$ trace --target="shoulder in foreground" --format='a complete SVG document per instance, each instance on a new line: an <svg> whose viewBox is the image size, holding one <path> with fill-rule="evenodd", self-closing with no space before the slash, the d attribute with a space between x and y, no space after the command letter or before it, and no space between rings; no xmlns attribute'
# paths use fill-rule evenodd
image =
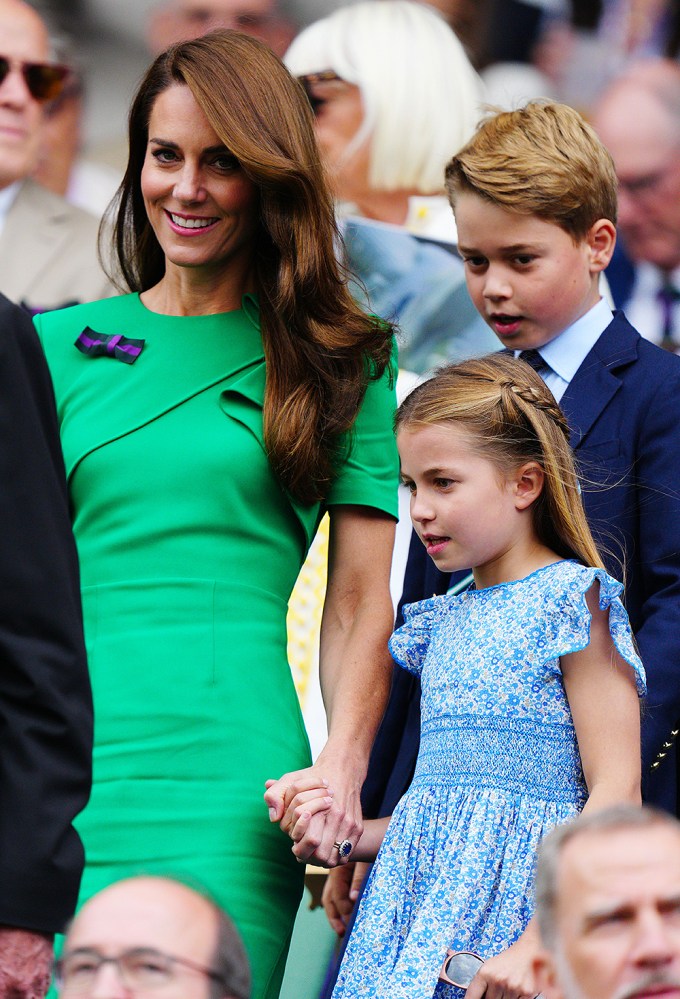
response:
<svg viewBox="0 0 680 999"><path fill-rule="evenodd" d="M2 327L23 326L30 325L30 318L26 312L19 306L6 297L4 294L0 293L0 323Z"/></svg>
<svg viewBox="0 0 680 999"><path fill-rule="evenodd" d="M11 349L11 345L16 344L23 346L37 345L37 340L31 318L28 313L5 296L0 293L0 341L4 349Z"/></svg>

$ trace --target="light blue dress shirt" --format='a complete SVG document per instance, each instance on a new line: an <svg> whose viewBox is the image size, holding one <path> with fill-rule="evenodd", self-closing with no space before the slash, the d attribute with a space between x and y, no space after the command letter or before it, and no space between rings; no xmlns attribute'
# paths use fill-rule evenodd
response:
<svg viewBox="0 0 680 999"><path fill-rule="evenodd" d="M611 307L601 298L597 304L564 331L538 350L549 370L541 371L540 375L559 403L570 382L586 357L601 335L612 321ZM520 351L515 351L515 357L519 356Z"/></svg>

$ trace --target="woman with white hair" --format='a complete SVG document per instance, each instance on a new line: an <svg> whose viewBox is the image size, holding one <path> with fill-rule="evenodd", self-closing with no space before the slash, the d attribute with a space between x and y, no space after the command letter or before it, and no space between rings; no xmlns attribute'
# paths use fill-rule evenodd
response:
<svg viewBox="0 0 680 999"><path fill-rule="evenodd" d="M400 346L401 366L423 373L441 362L483 353L496 347L491 334L474 310L465 289L462 267L451 251L456 238L453 216L443 191L444 165L473 133L483 100L482 84L457 37L436 10L411 0L366 0L338 10L300 32L285 55L286 65L304 84L316 115L316 133L343 219L349 267L362 281L372 310L398 321L405 337Z"/></svg>

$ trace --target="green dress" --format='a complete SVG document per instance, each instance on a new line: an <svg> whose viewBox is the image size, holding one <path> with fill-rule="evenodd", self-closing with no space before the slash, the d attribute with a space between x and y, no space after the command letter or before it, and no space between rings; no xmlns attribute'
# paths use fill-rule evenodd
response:
<svg viewBox="0 0 680 999"><path fill-rule="evenodd" d="M246 295L241 310L219 315L175 318L150 312L133 294L39 316L35 321L53 377L81 569L84 619L95 704L94 786L91 801L77 823L88 855L80 902L114 880L140 872L171 874L206 887L235 918L252 961L255 999L277 996L302 885L303 868L293 859L288 838L270 822L263 798L265 780L310 764L309 747L286 655L286 611L288 598L325 506L300 506L283 491L272 472L263 447L262 412L265 371L256 300ZM369 384L349 454L326 503L367 505L396 516L397 459L391 426L395 395L387 377ZM123 363L113 354L82 354L73 344L85 328L146 341L134 364Z"/></svg>

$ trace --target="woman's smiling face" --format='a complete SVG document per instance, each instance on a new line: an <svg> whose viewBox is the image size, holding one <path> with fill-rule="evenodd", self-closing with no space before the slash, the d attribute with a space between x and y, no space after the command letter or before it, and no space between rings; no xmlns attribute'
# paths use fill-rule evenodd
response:
<svg viewBox="0 0 680 999"><path fill-rule="evenodd" d="M161 93L156 100L150 117L147 148L141 175L141 190L148 218L166 258L166 266L216 269L233 268L247 276L251 267L258 223L258 191L256 185L245 175L239 163L218 137L186 85L176 83Z"/></svg>

